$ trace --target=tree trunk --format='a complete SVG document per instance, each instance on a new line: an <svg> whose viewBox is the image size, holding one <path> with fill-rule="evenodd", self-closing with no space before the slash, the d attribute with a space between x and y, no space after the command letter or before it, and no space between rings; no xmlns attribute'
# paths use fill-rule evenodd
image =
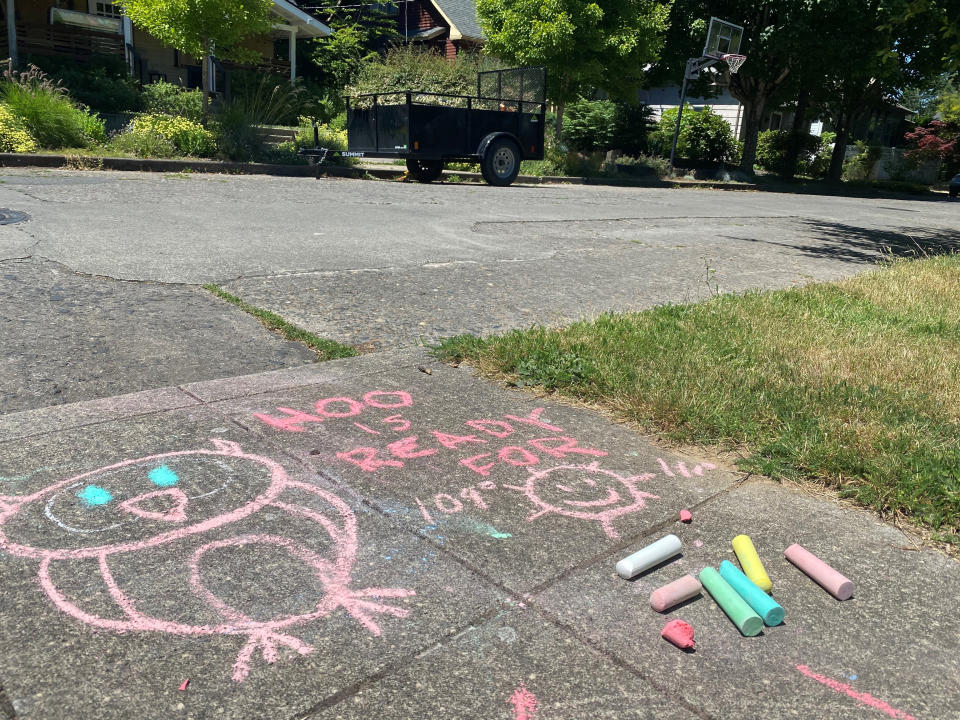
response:
<svg viewBox="0 0 960 720"><path fill-rule="evenodd" d="M744 130L743 151L740 169L744 172L752 175L754 171L754 166L760 122L764 107L764 100L752 100L744 104Z"/></svg>
<svg viewBox="0 0 960 720"><path fill-rule="evenodd" d="M203 46L206 52L201 60L202 65L201 70L202 100L202 111L205 116L209 111L209 89L210 85L209 78L210 54L209 49L210 45L208 40L204 37L203 42Z"/></svg>
<svg viewBox="0 0 960 720"><path fill-rule="evenodd" d="M808 89L802 89L798 96L792 124L790 141L784 163L784 177L793 178L796 173L800 150L804 137L803 127L809 101L809 93Z"/></svg>
<svg viewBox="0 0 960 720"><path fill-rule="evenodd" d="M832 153L829 174L829 178L834 181L840 181L842 178L842 174L846 148L848 143L849 135L850 116L847 114L840 115L841 123L837 130L834 148Z"/></svg>
<svg viewBox="0 0 960 720"><path fill-rule="evenodd" d="M565 105L565 101L561 101L556 104L555 109L556 116L554 134L555 144L559 145L562 141L562 130L563 116Z"/></svg>

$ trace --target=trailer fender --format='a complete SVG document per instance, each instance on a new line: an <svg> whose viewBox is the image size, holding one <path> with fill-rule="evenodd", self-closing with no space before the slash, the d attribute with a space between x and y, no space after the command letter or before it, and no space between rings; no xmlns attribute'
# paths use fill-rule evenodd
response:
<svg viewBox="0 0 960 720"><path fill-rule="evenodd" d="M515 135L508 132L496 132L486 135L480 142L477 152L478 157L482 160L485 156L487 149L493 141L502 138L507 138L514 142L521 152L521 156L523 154L522 147L523 147Z"/></svg>

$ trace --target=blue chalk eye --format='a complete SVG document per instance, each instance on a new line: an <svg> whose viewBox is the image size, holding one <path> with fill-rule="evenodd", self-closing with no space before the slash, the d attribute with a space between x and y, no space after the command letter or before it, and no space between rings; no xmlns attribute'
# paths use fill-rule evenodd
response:
<svg viewBox="0 0 960 720"><path fill-rule="evenodd" d="M151 470L147 475L153 483L160 487L170 487L176 485L179 479L175 471L164 465Z"/></svg>
<svg viewBox="0 0 960 720"><path fill-rule="evenodd" d="M112 494L107 490L101 487L94 485L88 485L81 491L77 493L77 497L81 499L86 504L91 507L104 505L110 502L113 498Z"/></svg>

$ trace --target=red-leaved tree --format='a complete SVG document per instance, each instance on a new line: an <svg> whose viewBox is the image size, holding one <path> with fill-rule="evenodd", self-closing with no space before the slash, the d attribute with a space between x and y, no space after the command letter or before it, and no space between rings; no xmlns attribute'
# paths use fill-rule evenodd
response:
<svg viewBox="0 0 960 720"><path fill-rule="evenodd" d="M933 161L938 160L952 167L960 166L960 124L953 122L934 120L924 125L918 126L912 131L905 134L905 138L912 147L904 154L907 157L921 161Z"/></svg>

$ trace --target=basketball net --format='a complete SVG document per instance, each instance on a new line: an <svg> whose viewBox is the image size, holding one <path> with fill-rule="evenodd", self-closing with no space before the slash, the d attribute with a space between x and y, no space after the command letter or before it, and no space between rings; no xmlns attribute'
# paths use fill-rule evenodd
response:
<svg viewBox="0 0 960 720"><path fill-rule="evenodd" d="M736 74L747 58L745 55L733 54L724 54L719 58L726 62L730 73Z"/></svg>

